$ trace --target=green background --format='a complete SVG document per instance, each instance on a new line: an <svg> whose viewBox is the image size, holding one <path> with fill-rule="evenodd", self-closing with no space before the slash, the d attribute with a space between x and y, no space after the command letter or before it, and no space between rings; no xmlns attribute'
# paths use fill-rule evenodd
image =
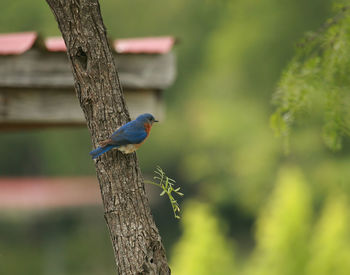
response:
<svg viewBox="0 0 350 275"><path fill-rule="evenodd" d="M318 29L331 15L332 1L324 0L265 0L230 0L124 1L101 1L102 13L109 36L113 38L171 35L179 38L180 43L175 46L178 73L176 83L164 93L166 104L166 120L152 129L151 136L138 152L143 174L152 175L156 165L160 165L170 178L174 178L186 196L179 199L183 217L179 222L173 218L169 202L162 197L161 203L153 203L153 213L166 247L173 274L269 274L350 274L350 252L348 203L350 170L349 139L345 139L342 150L334 153L326 147L322 135L323 116L318 109L307 113L295 127L290 138L289 154L285 154L283 139L276 138L268 120L275 109L271 102L282 72L293 56L295 43L308 31ZM101 207L50 211L42 213L0 213L0 274L113 274L115 266ZM95 175L93 164L87 153L91 150L90 138L86 129L54 129L28 132L3 132L0 136L0 176L66 176ZM35 30L45 37L59 34L53 15L44 1L14 0L3 0L0 11L0 33Z"/></svg>

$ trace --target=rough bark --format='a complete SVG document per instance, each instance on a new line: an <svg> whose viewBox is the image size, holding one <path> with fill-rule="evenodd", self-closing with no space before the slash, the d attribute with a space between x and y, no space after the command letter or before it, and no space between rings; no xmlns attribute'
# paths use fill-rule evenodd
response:
<svg viewBox="0 0 350 275"><path fill-rule="evenodd" d="M129 115L123 97L122 91L111 51L106 36L106 32L101 15L98 0L46 0L55 16L67 47L68 57L71 63L75 82L75 90L86 119L88 128L90 131L93 145L97 146L98 141L108 138L115 129L129 120ZM144 188L142 177L135 154L125 155L115 150L107 153L97 160L95 164L105 211L105 216L113 246L119 274L170 274L165 253L158 230L153 220Z"/></svg>

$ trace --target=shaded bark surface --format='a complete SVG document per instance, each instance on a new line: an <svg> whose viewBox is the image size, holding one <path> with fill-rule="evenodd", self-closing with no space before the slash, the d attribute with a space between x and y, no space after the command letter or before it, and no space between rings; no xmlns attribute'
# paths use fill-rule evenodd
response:
<svg viewBox="0 0 350 275"><path fill-rule="evenodd" d="M55 16L67 47L68 57L72 66L75 83L75 89L86 119L94 147L97 146L98 141L107 139L116 128L129 120L129 115L123 97L122 91L111 51L106 36L106 31L101 16L98 0L46 0ZM105 154L97 160L95 164L105 211L105 216L113 246L119 274L170 274L165 253L158 230L153 220L144 188L142 177L135 154L125 155L115 150Z"/></svg>

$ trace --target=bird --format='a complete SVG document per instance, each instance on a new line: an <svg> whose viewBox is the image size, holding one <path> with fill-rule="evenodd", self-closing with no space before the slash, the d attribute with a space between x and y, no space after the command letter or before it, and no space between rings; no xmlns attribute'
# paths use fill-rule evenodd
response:
<svg viewBox="0 0 350 275"><path fill-rule="evenodd" d="M89 153L92 157L94 159L114 148L116 148L120 151L125 154L129 154L135 152L144 142L149 135L152 126L154 122L158 122L152 114L147 113L140 115L135 119L129 122L120 127L112 134L110 138L99 142L99 147Z"/></svg>

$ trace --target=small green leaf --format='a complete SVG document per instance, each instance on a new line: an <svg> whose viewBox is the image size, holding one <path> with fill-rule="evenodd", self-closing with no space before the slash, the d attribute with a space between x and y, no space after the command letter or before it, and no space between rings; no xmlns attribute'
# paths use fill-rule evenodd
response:
<svg viewBox="0 0 350 275"><path fill-rule="evenodd" d="M166 176L163 170L158 166L157 166L155 171L154 171L156 175L152 178L158 182L146 181L144 182L157 186L164 190L160 193L160 196L164 196L162 195L167 194L173 210L174 216L175 218L180 219L180 217L177 213L181 211L178 204L174 197L173 198L172 192L174 192L178 195L181 196L185 195L183 193L179 192L180 188L180 187L174 189L174 185L176 182L175 180L170 178Z"/></svg>

